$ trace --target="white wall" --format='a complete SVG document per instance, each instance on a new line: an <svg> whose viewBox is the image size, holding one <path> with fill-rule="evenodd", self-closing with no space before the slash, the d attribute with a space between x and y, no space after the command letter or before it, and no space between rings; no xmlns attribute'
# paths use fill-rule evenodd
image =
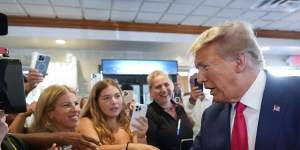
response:
<svg viewBox="0 0 300 150"><path fill-rule="evenodd" d="M181 68L187 68L192 65L192 60L190 64L188 60L184 60L190 58L184 55L186 55L184 50L180 51L179 50L175 51L171 49L157 50L147 50L149 51L141 50L142 51L134 50L129 50L127 46L126 50L118 50L114 49L112 50L108 49L104 50L71 50L61 49L57 50L53 49L11 49L10 52L11 57L21 59L23 65L29 66L31 62L31 52L36 51L47 54L51 56L51 61L58 62L64 61L66 54L70 53L77 57L78 63L78 77L79 95L85 95L85 93L88 93L90 81L90 74L98 71L98 66L101 61L101 59L105 58L118 59L152 59L156 60L161 59L167 59L176 60L180 59L179 66ZM287 59L287 56L277 55L267 55L265 57L267 66L285 66L288 64L284 61Z"/></svg>

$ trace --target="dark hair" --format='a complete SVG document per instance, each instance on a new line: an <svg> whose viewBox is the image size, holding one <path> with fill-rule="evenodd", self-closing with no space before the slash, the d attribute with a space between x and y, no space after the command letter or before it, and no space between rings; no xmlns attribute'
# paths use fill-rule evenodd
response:
<svg viewBox="0 0 300 150"><path fill-rule="evenodd" d="M121 86L122 91L125 90L133 90L133 88L130 84L126 83Z"/></svg>

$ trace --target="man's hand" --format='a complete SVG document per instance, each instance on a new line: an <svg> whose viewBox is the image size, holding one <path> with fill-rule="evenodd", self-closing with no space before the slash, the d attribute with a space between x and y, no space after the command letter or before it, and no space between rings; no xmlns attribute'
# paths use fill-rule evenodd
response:
<svg viewBox="0 0 300 150"><path fill-rule="evenodd" d="M194 86L193 86L191 90L190 95L189 102L193 105L195 105L196 101L199 99L202 101L205 97L203 91L198 89L198 87Z"/></svg>
<svg viewBox="0 0 300 150"><path fill-rule="evenodd" d="M98 150L100 145L100 142L96 140L95 139L79 133L75 132L57 132L58 134L60 143L58 144L63 144L67 145L70 144L72 145L72 149L78 150L89 149L94 150Z"/></svg>
<svg viewBox="0 0 300 150"><path fill-rule="evenodd" d="M42 82L44 78L42 74L37 71L39 70L33 69L29 69L29 72L26 79L28 80L26 81L28 82L24 83L25 89L25 93L27 94L33 89L41 82Z"/></svg>

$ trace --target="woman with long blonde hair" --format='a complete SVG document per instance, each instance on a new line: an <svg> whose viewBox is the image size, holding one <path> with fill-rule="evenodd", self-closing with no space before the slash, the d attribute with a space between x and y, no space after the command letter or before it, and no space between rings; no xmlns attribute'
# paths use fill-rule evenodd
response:
<svg viewBox="0 0 300 150"><path fill-rule="evenodd" d="M104 80L97 82L92 89L87 103L84 108L82 114L82 118L80 119L79 132L96 139L100 141L100 149L109 150L157 150L157 148L149 145L144 144L140 144L137 142L145 141L145 137L148 126L146 119L139 119L140 126L138 134L131 132L129 126L130 126L130 122L129 118L126 113L125 108L125 104L122 97L121 90L118 85L114 80L110 79L104 79Z"/></svg>
<svg viewBox="0 0 300 150"><path fill-rule="evenodd" d="M36 110L34 114L34 119L32 124L29 129L30 133L53 132L75 132L75 131L79 124L79 119L80 111L79 100L76 95L75 91L71 88L65 85L52 85L45 89L40 96L37 102L36 106ZM71 149L72 145L62 145L56 144L58 145L54 147L62 148L63 149L67 147Z"/></svg>

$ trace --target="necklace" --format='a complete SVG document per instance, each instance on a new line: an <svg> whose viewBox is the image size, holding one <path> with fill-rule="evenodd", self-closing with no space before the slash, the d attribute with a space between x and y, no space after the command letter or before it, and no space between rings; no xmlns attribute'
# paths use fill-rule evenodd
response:
<svg viewBox="0 0 300 150"><path fill-rule="evenodd" d="M173 105L173 104L169 107L164 108L162 109L166 112L171 112L175 109Z"/></svg>

